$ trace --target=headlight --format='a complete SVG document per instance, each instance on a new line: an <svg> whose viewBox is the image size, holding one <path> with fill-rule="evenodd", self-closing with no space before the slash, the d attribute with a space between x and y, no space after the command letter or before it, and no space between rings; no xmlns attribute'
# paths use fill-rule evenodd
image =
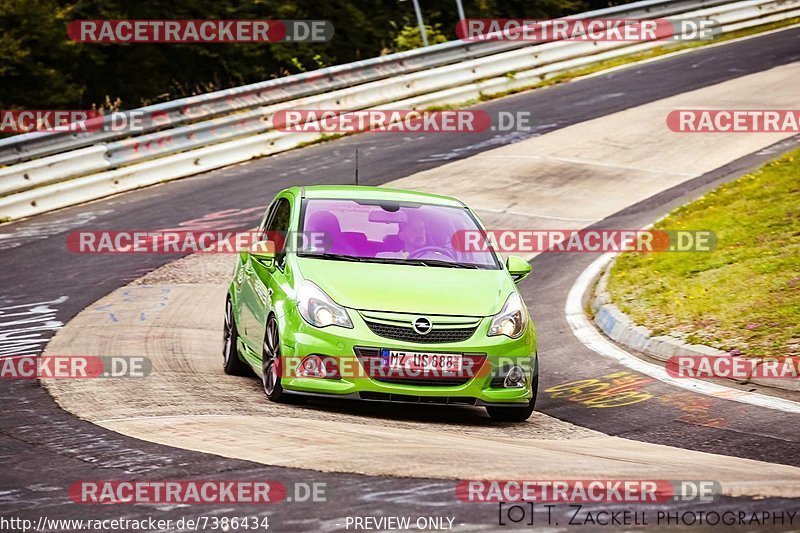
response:
<svg viewBox="0 0 800 533"><path fill-rule="evenodd" d="M298 308L303 319L310 324L317 327L322 328L332 325L336 325L347 328L353 328L353 325L345 309L333 301L323 290L313 283L309 281L304 281L301 285L298 295Z"/></svg>
<svg viewBox="0 0 800 533"><path fill-rule="evenodd" d="M508 298L500 312L493 317L488 332L488 336L495 336L504 335L511 338L518 338L524 331L527 319L527 312L521 298L518 293L514 292Z"/></svg>

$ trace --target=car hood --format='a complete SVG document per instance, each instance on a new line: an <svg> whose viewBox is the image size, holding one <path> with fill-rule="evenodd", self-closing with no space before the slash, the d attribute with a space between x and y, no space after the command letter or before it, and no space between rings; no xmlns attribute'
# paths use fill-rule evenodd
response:
<svg viewBox="0 0 800 533"><path fill-rule="evenodd" d="M505 270L485 270L372 263L356 263L322 259L302 258L299 265L302 277L313 282L323 289L334 301L343 306L359 310L466 316L489 316L498 313L508 296L514 289L514 285Z"/></svg>

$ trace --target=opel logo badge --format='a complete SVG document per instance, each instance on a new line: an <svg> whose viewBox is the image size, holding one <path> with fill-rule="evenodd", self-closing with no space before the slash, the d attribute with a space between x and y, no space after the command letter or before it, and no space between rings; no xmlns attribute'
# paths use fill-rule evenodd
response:
<svg viewBox="0 0 800 533"><path fill-rule="evenodd" d="M429 333L432 328L432 324L430 320L424 317L417 317L412 323L412 327L417 333L421 335L425 335Z"/></svg>

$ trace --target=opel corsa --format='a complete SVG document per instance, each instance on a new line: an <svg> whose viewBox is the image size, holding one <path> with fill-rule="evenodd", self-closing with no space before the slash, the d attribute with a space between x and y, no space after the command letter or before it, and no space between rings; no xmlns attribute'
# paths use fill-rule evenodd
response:
<svg viewBox="0 0 800 533"><path fill-rule="evenodd" d="M492 419L500 421L525 421L534 410L538 381L538 365L534 327L516 284L531 272L530 263L513 255L504 260L487 244L485 230L476 215L463 203L451 197L380 188L348 186L290 187L277 195L262 218L255 244L239 255L226 300L223 355L225 372L234 375L259 374L269 401L280 402L304 395L351 398L372 401L484 406Z"/></svg>

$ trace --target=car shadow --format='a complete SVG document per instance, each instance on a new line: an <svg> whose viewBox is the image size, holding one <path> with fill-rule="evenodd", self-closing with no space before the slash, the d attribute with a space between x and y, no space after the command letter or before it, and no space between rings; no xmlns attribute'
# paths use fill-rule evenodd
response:
<svg viewBox="0 0 800 533"><path fill-rule="evenodd" d="M294 404L298 407L342 415L350 415L385 420L390 420L408 422L422 422L455 425L480 426L493 426L498 425L490 419L484 408L471 406L450 406L431 404L421 404L394 402L388 402L327 398L308 397Z"/></svg>

